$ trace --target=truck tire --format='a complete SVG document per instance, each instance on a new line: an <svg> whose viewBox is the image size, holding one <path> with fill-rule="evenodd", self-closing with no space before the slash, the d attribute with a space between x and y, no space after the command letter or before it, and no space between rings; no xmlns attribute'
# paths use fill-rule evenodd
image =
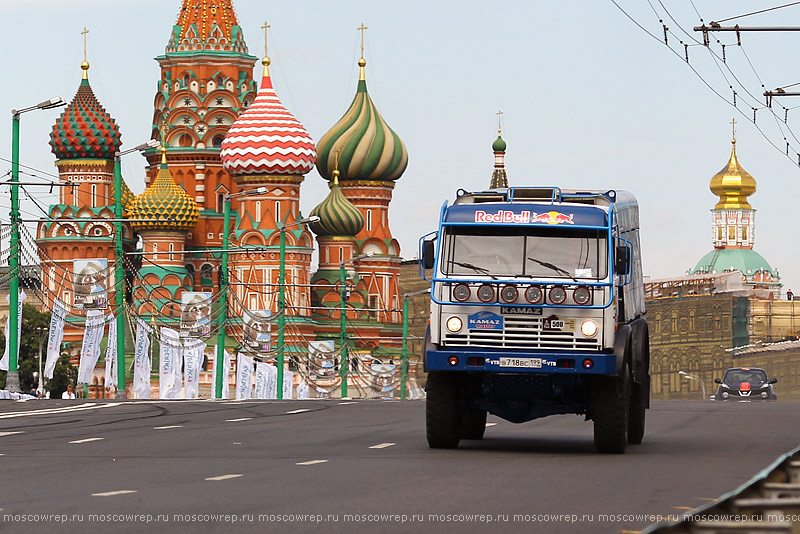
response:
<svg viewBox="0 0 800 534"><path fill-rule="evenodd" d="M461 413L459 409L459 387L458 376L445 372L433 371L429 373L426 389L426 436L430 448L456 448L461 438Z"/></svg>
<svg viewBox="0 0 800 534"><path fill-rule="evenodd" d="M487 412L482 410L473 410L462 413L461 420L460 435L461 439L474 440L479 440L483 439L486 428Z"/></svg>
<svg viewBox="0 0 800 534"><path fill-rule="evenodd" d="M646 402L644 394L645 386L633 382L631 390L628 431L628 444L636 445L641 444L645 433L645 424Z"/></svg>
<svg viewBox="0 0 800 534"><path fill-rule="evenodd" d="M594 409L593 413L594 423L594 444L599 453L624 454L628 439L629 413L631 391L628 363L624 363L620 377L599 377L594 386Z"/></svg>

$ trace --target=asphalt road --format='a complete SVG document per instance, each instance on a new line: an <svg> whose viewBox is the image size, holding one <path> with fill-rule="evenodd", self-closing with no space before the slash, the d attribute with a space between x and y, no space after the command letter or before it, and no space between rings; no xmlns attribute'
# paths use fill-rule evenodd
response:
<svg viewBox="0 0 800 534"><path fill-rule="evenodd" d="M654 516L677 515L704 504L741 485L779 456L800 444L800 403L657 402L648 413L648 428L643 445L629 447L626 455L598 455L593 450L592 425L575 416L552 417L517 426L490 416L485 440L463 442L458 450L430 450L424 438L424 401L256 401L143 401L54 401L0 402L0 532L203 532L488 532L603 533L635 532L651 523Z"/></svg>

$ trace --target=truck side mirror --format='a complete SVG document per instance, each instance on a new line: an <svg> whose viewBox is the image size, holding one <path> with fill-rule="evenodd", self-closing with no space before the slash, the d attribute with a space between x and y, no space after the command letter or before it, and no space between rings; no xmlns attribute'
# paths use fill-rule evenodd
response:
<svg viewBox="0 0 800 534"><path fill-rule="evenodd" d="M713 383L720 384L722 383L721 379L717 378L715 378Z"/></svg>
<svg viewBox="0 0 800 534"><path fill-rule="evenodd" d="M774 384L778 382L778 380L777 378L773 378L769 380L769 384Z"/></svg>
<svg viewBox="0 0 800 534"><path fill-rule="evenodd" d="M630 252L628 247L624 246L616 246L615 263L615 269L618 274L622 275L626 275L629 273L630 265Z"/></svg>
<svg viewBox="0 0 800 534"><path fill-rule="evenodd" d="M434 244L433 240L427 240L423 242L423 266L425 270L434 268L435 258L435 251Z"/></svg>

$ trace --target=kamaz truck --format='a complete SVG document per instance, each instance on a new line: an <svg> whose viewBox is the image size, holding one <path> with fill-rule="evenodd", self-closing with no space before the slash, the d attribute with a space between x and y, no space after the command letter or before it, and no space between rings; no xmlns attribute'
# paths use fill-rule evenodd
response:
<svg viewBox="0 0 800 534"><path fill-rule="evenodd" d="M594 421L594 445L602 453L624 453L627 444L641 444L645 430L645 411L649 406L649 346L640 251L638 201L625 191L591 191L563 190L557 187L516 187L478 192L459 191L453 205L443 204L438 231L420 238L421 276L431 282L431 311L423 358L427 379L426 422L427 441L432 448L456 448L462 439L483 439L488 412L516 424L555 414L577 414Z"/></svg>

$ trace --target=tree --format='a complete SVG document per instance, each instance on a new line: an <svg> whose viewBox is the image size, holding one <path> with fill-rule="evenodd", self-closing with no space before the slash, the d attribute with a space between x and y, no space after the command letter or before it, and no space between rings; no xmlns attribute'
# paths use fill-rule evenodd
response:
<svg viewBox="0 0 800 534"><path fill-rule="evenodd" d="M18 364L20 385L23 392L27 392L37 387L37 381L34 376L34 372L38 373L40 337L41 333L43 366L46 355L46 346L51 314L50 312L40 312L32 305L24 303L23 308ZM76 375L75 368L70 364L68 355L62 355L56 366L53 379L45 385L51 392L51 398L58 398L66 388L68 381L74 382ZM6 372L2 372L0 379L0 388L5 387ZM0 331L0 345L5 346L5 338L4 333Z"/></svg>

